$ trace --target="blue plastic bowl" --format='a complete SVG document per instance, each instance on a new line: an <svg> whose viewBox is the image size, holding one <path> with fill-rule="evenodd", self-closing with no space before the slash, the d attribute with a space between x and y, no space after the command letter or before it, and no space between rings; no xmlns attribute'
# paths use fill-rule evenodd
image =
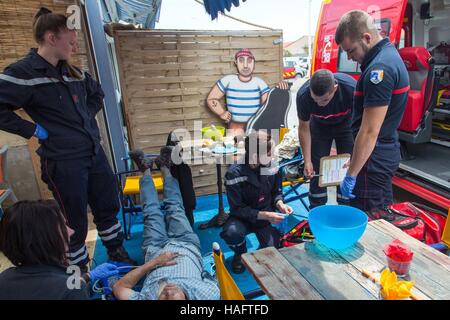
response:
<svg viewBox="0 0 450 320"><path fill-rule="evenodd" d="M358 241L363 234L367 226L368 218L364 212L356 208L342 205L323 205L315 208L310 211L308 220L311 230L318 242L332 249L343 249L351 246Z"/></svg>

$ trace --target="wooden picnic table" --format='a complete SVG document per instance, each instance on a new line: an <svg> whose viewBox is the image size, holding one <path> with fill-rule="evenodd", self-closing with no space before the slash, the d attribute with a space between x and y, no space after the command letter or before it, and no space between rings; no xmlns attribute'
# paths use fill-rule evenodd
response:
<svg viewBox="0 0 450 320"><path fill-rule="evenodd" d="M356 300L379 299L379 286L362 275L362 269L370 271L379 279L381 271L388 265L383 250L385 245L398 238L414 252L413 260L410 269L410 280L415 282L412 292L420 299L435 299L450 300L450 257L413 238L391 224L383 220L370 221L361 239L353 246L344 250L332 250L316 241L303 243L278 250L272 247L245 254L242 256L244 264L270 299L279 300L322 300Z"/></svg>

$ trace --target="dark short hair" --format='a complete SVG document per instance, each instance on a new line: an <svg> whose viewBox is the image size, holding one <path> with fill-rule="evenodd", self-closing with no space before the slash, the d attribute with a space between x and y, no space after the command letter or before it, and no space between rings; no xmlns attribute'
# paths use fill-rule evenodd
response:
<svg viewBox="0 0 450 320"><path fill-rule="evenodd" d="M315 95L320 97L327 93L331 91L336 83L335 80L334 76L332 72L326 69L318 69L312 76L310 80L310 88L311 90L314 94Z"/></svg>
<svg viewBox="0 0 450 320"><path fill-rule="evenodd" d="M251 164L249 159L253 159L253 155L257 155L260 160L262 151L266 151L267 153L271 151L274 143L273 142L271 135L266 132L266 130L257 130L253 131L245 137L245 158L246 164ZM260 148L265 145L266 146L266 150Z"/></svg>
<svg viewBox="0 0 450 320"><path fill-rule="evenodd" d="M0 223L0 249L9 260L16 266L32 266L39 265L66 266L66 248L69 239L66 227L66 221L57 204L54 200L39 200L37 201L22 201L18 202L9 208L5 210L4 215Z"/></svg>

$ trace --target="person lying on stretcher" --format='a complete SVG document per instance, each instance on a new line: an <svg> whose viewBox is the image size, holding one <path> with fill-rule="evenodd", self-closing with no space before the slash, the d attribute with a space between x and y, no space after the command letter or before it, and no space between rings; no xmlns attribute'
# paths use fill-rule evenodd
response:
<svg viewBox="0 0 450 320"><path fill-rule="evenodd" d="M172 147L162 147L160 156L155 159L156 166L160 168L164 181L164 192L163 209L161 209L151 172L153 165L153 161L144 157L143 151L139 150L130 152L130 157L144 174L140 181L140 189L144 220L143 243L143 250L145 258L145 264L130 272L113 285L113 293L118 300L216 300L220 299L220 291L216 280L207 272L203 270L202 257L200 253L200 242L198 237L194 232L185 214L178 182L170 173ZM145 277L142 290L138 292L133 290L137 283Z"/></svg>

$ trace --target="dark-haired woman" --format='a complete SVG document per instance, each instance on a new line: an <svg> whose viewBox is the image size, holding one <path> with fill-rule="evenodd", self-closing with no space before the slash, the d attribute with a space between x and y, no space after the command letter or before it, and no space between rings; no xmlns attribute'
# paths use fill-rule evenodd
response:
<svg viewBox="0 0 450 320"><path fill-rule="evenodd" d="M34 18L33 29L34 37L38 45L38 49L31 49L27 56L6 68L0 76L0 129L30 139L33 135L39 139L40 147L37 151L41 159L42 179L51 190L70 226L75 232L70 241L68 257L70 263L85 267L89 260L85 241L88 229L87 206L91 207L100 237L107 249L110 260L134 264L123 247L123 235L120 224L116 217L119 207L116 181L100 143L100 135L95 116L102 107L103 92L100 86L89 74L74 67L68 62L77 49L77 32L68 28L67 19L64 15L52 13L47 9L41 8ZM22 119L12 111L23 108L35 123Z"/></svg>
<svg viewBox="0 0 450 320"><path fill-rule="evenodd" d="M70 237L74 234L73 230L69 227L56 202L51 200L39 201L21 201L6 210L0 224L0 249L15 266L0 273L0 300L84 300L89 298L87 286L87 281L94 282L102 278L107 278L120 273L115 265L107 263L101 265L85 274L79 272L72 275L67 273L68 263L66 253L68 249Z"/></svg>

